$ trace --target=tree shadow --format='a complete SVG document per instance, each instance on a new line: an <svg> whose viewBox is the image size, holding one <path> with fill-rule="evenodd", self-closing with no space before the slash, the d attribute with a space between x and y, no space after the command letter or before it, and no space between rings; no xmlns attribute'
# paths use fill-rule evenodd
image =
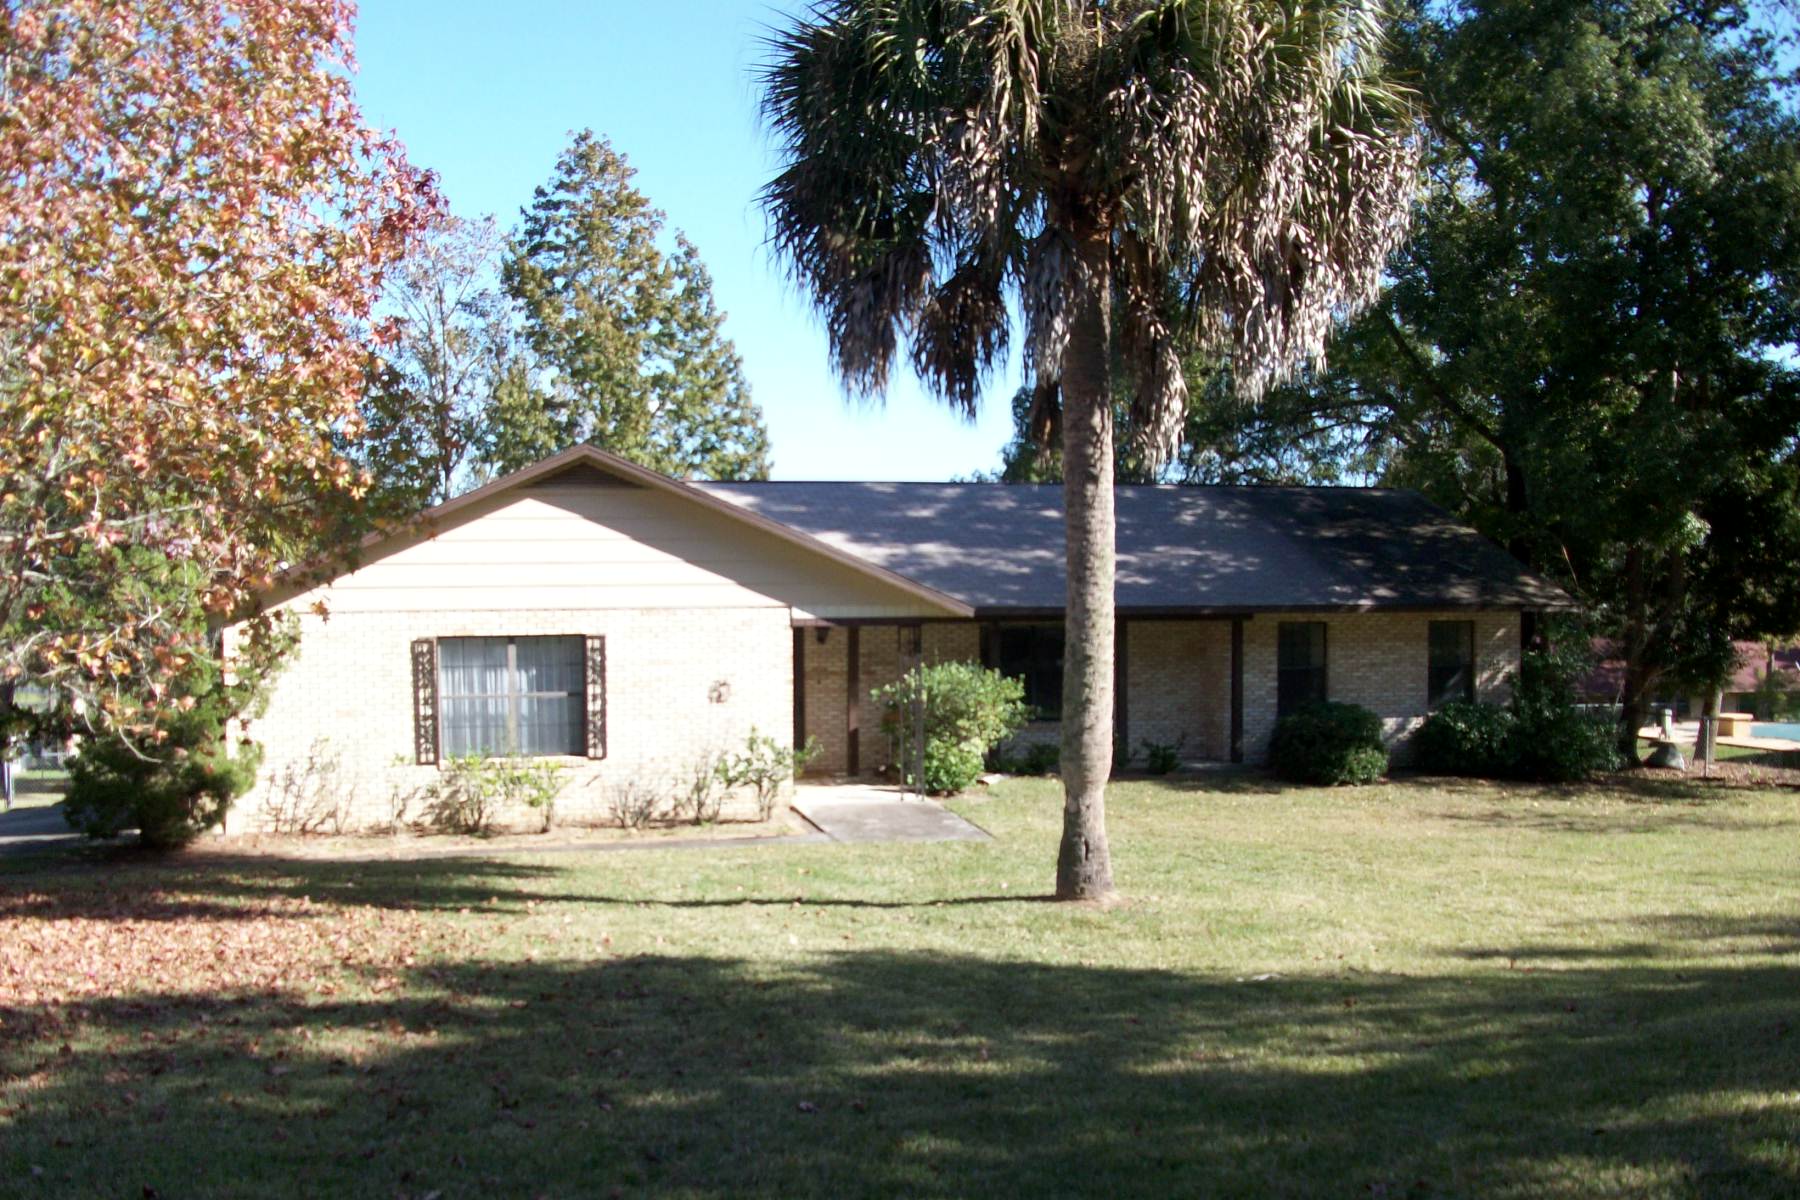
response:
<svg viewBox="0 0 1800 1200"><path fill-rule="evenodd" d="M13 1079L0 1179L10 1186L40 1167L45 1194L442 1194L765 1196L1471 1195L1633 1193L1788 1196L1800 1185L1791 1096L1800 1061L1794 1006L1800 975L1790 964L1668 971L1649 967L1626 945L1575 970L1266 979L874 950L795 959L662 956L546 963L457 962L416 967L392 990L343 1002L285 992L235 999L165 992L5 1012L14 1040L0 1058Z"/></svg>
<svg viewBox="0 0 1800 1200"><path fill-rule="evenodd" d="M587 902L585 895L528 888L565 876L565 868L506 859L428 858L375 862L341 862L261 856L239 859L211 856L197 858L120 849L62 863L53 869L0 877L0 919L124 918L153 921L263 919L269 901L305 899L319 918L343 908L377 908L409 911L466 910L473 912L521 911L536 904Z"/></svg>

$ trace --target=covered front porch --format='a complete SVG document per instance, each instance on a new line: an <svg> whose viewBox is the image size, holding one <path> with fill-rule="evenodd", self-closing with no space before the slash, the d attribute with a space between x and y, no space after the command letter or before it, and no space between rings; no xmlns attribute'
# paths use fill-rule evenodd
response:
<svg viewBox="0 0 1800 1200"><path fill-rule="evenodd" d="M1060 735L1061 621L1049 615L1041 618L1010 617L1004 620L797 621L793 630L794 743L816 738L821 754L809 765L809 774L856 777L881 775L894 755L869 692L893 682L919 662L976 661L1025 680L1028 700L1045 715L1018 735L1020 744L1055 741ZM1116 622L1115 743L1141 760L1144 742L1177 747L1183 759L1244 762L1244 615L1159 617L1130 615Z"/></svg>

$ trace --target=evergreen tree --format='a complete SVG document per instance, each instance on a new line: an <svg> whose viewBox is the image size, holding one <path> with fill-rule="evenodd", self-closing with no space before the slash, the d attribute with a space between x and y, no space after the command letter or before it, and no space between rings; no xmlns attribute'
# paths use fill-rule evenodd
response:
<svg viewBox="0 0 1800 1200"><path fill-rule="evenodd" d="M767 477L768 437L711 294L711 280L692 245L677 233L672 257L658 245L665 218L632 183L634 172L604 139L584 130L563 154L549 183L537 190L502 266L502 285L516 307L533 370L511 366L498 380L482 454L485 465L496 471L510 471L570 444L588 442L672 475L734 479Z"/></svg>

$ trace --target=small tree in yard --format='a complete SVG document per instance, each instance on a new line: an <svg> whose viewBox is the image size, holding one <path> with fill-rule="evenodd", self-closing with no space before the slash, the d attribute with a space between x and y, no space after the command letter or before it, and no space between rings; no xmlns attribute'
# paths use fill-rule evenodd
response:
<svg viewBox="0 0 1800 1200"><path fill-rule="evenodd" d="M91 837L110 837L135 827L144 845L162 850L182 846L222 821L233 800L251 788L262 751L247 735L231 736L231 723L260 716L268 686L297 637L293 620L250 623L239 648L229 657L202 630L184 629L180 640L204 649L170 656L153 679L122 676L112 727L89 738L70 765L71 783L64 809L68 824ZM172 562L141 547L125 554L138 588L149 598L158 591L185 596L195 585L196 564Z"/></svg>
<svg viewBox="0 0 1800 1200"><path fill-rule="evenodd" d="M872 700L884 710L883 725L906 785L935 794L949 794L965 790L979 777L987 752L1023 727L1030 717L1030 707L1025 703L1023 682L972 663L952 662L917 666L894 684L872 691ZM923 706L924 741L922 771L903 751L911 736L912 712Z"/></svg>

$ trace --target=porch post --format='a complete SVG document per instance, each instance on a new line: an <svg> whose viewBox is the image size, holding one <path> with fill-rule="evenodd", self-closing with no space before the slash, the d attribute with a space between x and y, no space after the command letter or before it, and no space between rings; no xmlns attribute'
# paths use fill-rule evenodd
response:
<svg viewBox="0 0 1800 1200"><path fill-rule="evenodd" d="M857 776L860 772L860 725L861 703L860 648L860 626L850 625L847 629L847 681L846 706L847 771L850 776Z"/></svg>
<svg viewBox="0 0 1800 1200"><path fill-rule="evenodd" d="M791 745L797 750L804 745L806 736L805 687L806 663L806 636L808 629L796 627L793 632L793 725Z"/></svg>
<svg viewBox="0 0 1800 1200"><path fill-rule="evenodd" d="M1244 721L1243 717L1244 701L1244 618L1235 616L1231 620L1230 661L1230 721L1229 758L1232 763L1242 763L1244 759Z"/></svg>

